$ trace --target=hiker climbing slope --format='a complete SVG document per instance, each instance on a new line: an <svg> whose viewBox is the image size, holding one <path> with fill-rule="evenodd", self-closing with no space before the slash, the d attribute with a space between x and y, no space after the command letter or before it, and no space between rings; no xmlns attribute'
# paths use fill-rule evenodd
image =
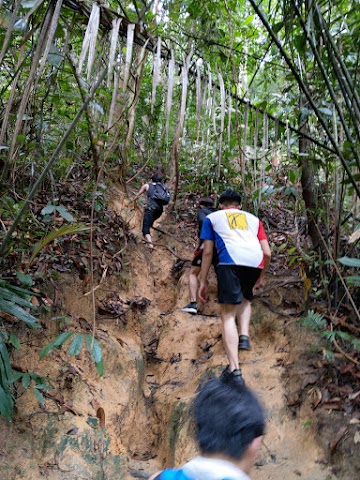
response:
<svg viewBox="0 0 360 480"><path fill-rule="evenodd" d="M149 248L153 248L153 245L150 230L154 223L163 213L163 206L168 204L170 200L170 192L167 186L162 183L162 176L158 173L154 173L151 179L152 182L143 184L136 195L133 200L134 201L145 192L147 192L147 203L144 212L142 232L144 236L145 240L148 244Z"/></svg>
<svg viewBox="0 0 360 480"><path fill-rule="evenodd" d="M241 194L229 188L219 197L220 210L205 217L201 233L201 238L204 242L203 257L200 278L199 298L204 302L208 300L207 277L212 261L214 247L219 257L216 272L218 283L218 301L221 307L222 333L224 347L229 363L222 376L243 383L242 375L239 366L238 349L250 350L249 327L251 315L251 301L253 297L253 288L259 286L263 280L271 257L270 248L264 228L261 222L256 216L241 210ZM239 324L241 334L239 339L236 323L236 317Z"/></svg>
<svg viewBox="0 0 360 480"><path fill-rule="evenodd" d="M198 234L198 239L193 259L191 265L189 275L189 287L190 303L185 306L182 311L193 314L197 314L198 310L197 303L198 278L201 268L203 248L203 242L200 238L200 234L203 223L207 215L216 211L213 200L208 197L203 197L199 199L198 205L199 205L197 214ZM214 254L213 259L213 264L216 265L216 257Z"/></svg>

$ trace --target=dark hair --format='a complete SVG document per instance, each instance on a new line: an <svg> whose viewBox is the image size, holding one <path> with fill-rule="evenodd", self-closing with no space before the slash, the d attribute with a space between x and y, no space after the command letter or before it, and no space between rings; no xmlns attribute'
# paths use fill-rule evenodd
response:
<svg viewBox="0 0 360 480"><path fill-rule="evenodd" d="M207 206L210 207L214 205L214 200L209 197L203 197L199 199L199 205Z"/></svg>
<svg viewBox="0 0 360 480"><path fill-rule="evenodd" d="M219 204L226 204L226 203L230 205L232 204L236 204L240 205L242 200L242 197L240 193L235 190L231 188L227 188L221 195L219 199Z"/></svg>
<svg viewBox="0 0 360 480"><path fill-rule="evenodd" d="M265 421L263 409L255 394L245 386L238 385L233 383L225 383L217 378L212 378L201 386L193 404L195 420L197 429L197 439L201 452L206 454L223 454L234 460L239 460L254 439L264 434L265 426Z"/></svg>
<svg viewBox="0 0 360 480"><path fill-rule="evenodd" d="M154 173L151 178L152 181L156 183L156 182L160 182L162 181L162 177L161 174L157 173Z"/></svg>

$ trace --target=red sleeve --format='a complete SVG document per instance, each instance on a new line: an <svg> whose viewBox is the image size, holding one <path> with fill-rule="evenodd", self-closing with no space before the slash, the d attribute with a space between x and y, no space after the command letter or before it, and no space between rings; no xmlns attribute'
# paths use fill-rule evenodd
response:
<svg viewBox="0 0 360 480"><path fill-rule="evenodd" d="M259 219L259 224L257 237L259 241L262 240L268 240L265 231L264 227L261 221Z"/></svg>

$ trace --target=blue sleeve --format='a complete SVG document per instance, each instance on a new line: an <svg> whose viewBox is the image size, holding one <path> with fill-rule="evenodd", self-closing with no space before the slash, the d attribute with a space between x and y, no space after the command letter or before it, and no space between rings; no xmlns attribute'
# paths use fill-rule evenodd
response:
<svg viewBox="0 0 360 480"><path fill-rule="evenodd" d="M207 216L204 220L203 225L201 230L200 239L203 240L210 240L214 242L215 242L215 237L213 227L211 222L209 218Z"/></svg>

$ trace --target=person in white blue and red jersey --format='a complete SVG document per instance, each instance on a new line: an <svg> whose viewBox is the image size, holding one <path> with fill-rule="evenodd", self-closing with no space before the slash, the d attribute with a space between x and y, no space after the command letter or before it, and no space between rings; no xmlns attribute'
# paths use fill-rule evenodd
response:
<svg viewBox="0 0 360 480"><path fill-rule="evenodd" d="M209 215L204 220L200 236L204 243L202 263L200 277L199 298L205 303L208 299L207 278L215 248L219 259L215 270L218 282L218 300L221 310L223 344L229 363L222 375L222 379L244 383L239 365L238 350L250 350L249 329L251 314L251 301L253 297L253 288L259 286L263 282L266 270L270 262L271 253L267 237L262 222L254 215L241 209L241 194L233 189L229 188L220 195L219 202L220 210ZM236 319L240 330L240 338L237 326Z"/></svg>

